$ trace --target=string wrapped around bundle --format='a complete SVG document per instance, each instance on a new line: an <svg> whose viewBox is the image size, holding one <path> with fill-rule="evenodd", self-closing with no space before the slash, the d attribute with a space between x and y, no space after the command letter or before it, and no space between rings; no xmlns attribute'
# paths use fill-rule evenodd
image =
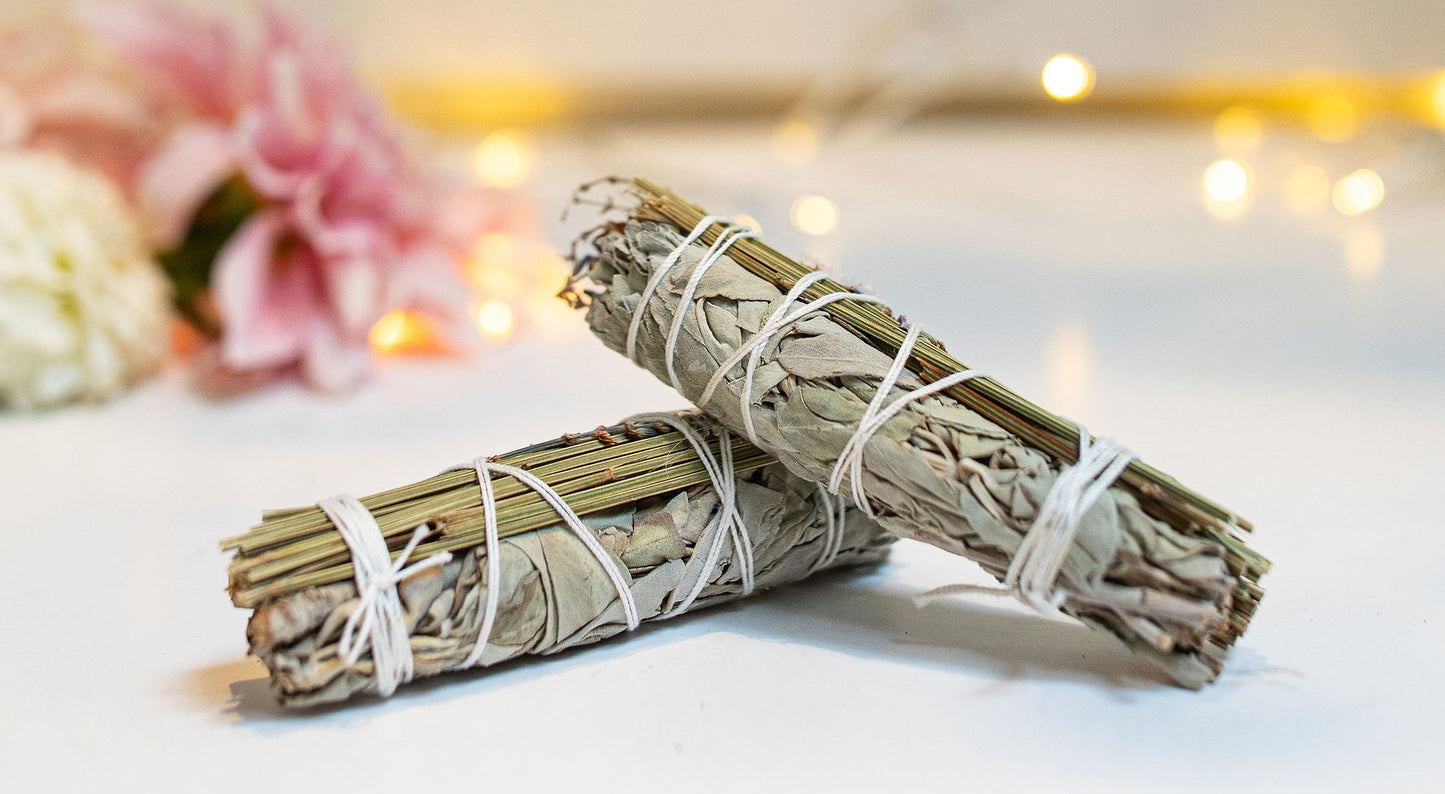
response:
<svg viewBox="0 0 1445 794"><path fill-rule="evenodd" d="M586 309L587 322L605 344L665 381L722 424L778 458L793 473L852 499L858 508L900 537L920 539L975 561L1002 583L1000 588L954 586L937 594L983 590L1013 594L1048 616L1063 613L1117 637L1187 687L1198 688L1218 676L1228 649L1244 631L1263 593L1257 582L1270 564L1242 540L1249 524L1139 459L1122 446L1048 412L953 358L937 340L895 316L879 298L852 290L764 244L752 230L711 215L651 182L639 179L626 184L632 201L609 198L603 206L609 216L574 246L575 276L562 295Z"/></svg>
<svg viewBox="0 0 1445 794"><path fill-rule="evenodd" d="M343 495L320 501L316 506L269 512L248 532L222 542L235 553L228 572L233 604L254 610L246 628L251 651L266 665L276 699L290 707L336 702L364 692L386 696L411 679L589 644L628 630L807 577L817 571L880 562L893 537L851 506L789 472L770 456L694 413L657 413L455 467L428 480L358 499Z"/></svg>

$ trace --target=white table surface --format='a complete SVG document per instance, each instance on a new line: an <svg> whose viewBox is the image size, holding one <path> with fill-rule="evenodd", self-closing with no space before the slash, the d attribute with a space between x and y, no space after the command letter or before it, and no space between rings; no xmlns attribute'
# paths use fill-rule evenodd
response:
<svg viewBox="0 0 1445 794"><path fill-rule="evenodd" d="M567 317L470 361L387 361L365 389L340 399L285 386L219 405L195 396L178 368L111 404L0 419L0 532L8 564L0 578L0 789L7 791L245 791L802 790L1324 791L1399 786L1441 772L1445 495L1445 177L1389 193L1381 210L1359 219L1292 216L1266 185L1248 216L1228 224L1208 216L1197 197L1199 173L1215 155L1205 122L1157 127L967 125L930 128L824 154L814 166L786 169L769 159L765 131L611 129L600 135L543 137L532 191L546 235L561 243L568 233L550 220L571 183L603 172L647 172L719 209L752 213L784 250L804 250L879 291L971 364L1108 435L1257 523L1256 545L1276 561L1262 608L1219 682L1198 693L1172 687L1105 637L995 600L950 600L915 609L909 597L934 585L981 579L969 564L922 545L898 544L890 563L863 575L834 575L561 656L412 684L387 701L368 699L317 713L283 713L271 701L260 662L245 656L244 613L228 604L217 538L245 529L263 509L400 485L462 460L608 422L639 410L681 406L679 397L603 348ZM1336 173L1393 159L1393 150L1368 141L1328 148L1284 136L1254 156L1262 181L1296 157L1317 157ZM834 236L806 242L785 226L787 203L804 191L835 198L843 220ZM1385 246L1379 267L1346 263L1343 241L1361 233Z"/></svg>

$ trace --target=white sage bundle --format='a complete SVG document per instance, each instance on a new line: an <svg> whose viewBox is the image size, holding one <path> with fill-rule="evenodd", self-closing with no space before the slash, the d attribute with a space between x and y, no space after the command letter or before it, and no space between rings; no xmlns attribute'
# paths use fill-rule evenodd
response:
<svg viewBox="0 0 1445 794"><path fill-rule="evenodd" d="M957 362L932 338L898 320L876 297L849 290L758 241L754 233L705 212L652 183L636 179L630 188L638 203L629 209L609 200L605 209L628 214L584 235L574 283L563 294L587 308L587 321L603 342L673 386L720 422L778 458L793 473L853 498L859 507L901 537L921 539L978 562L1011 592L1046 614L1062 612L1113 634L1186 686L1197 688L1217 677L1227 650L1245 629L1262 593L1256 582L1269 565L1235 533L1247 524L1107 440L1097 439Z"/></svg>
<svg viewBox="0 0 1445 794"><path fill-rule="evenodd" d="M254 610L246 629L251 651L266 664L275 697L288 707L332 703L366 691L386 696L411 678L498 663L524 655L552 653L808 576L816 571L882 561L893 538L865 516L777 464L771 457L693 414L646 414L624 423L461 466L422 482L361 499L334 497L313 507L271 512L251 531L222 543L237 553L229 569L233 603Z"/></svg>

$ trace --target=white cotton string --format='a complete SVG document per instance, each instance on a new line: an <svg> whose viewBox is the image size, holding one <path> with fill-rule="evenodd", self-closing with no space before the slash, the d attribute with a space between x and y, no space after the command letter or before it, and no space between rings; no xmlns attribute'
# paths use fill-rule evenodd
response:
<svg viewBox="0 0 1445 794"><path fill-rule="evenodd" d="M476 644L462 666L470 667L479 661L489 641L498 606L497 591L500 585L500 545L495 521L496 499L489 477L493 474L509 475L542 497L599 562L618 594L629 630L635 630L640 623L637 607L628 583L606 550L562 497L554 489L526 470L477 457L471 464L460 465L447 470L472 469L476 472L486 520L486 551L488 559L487 601L484 607L483 620Z"/></svg>
<svg viewBox="0 0 1445 794"><path fill-rule="evenodd" d="M714 373L697 402L702 405L709 401L732 368L737 366L755 350L763 345L776 334L810 314L830 304L844 300L853 300L858 302L881 304L883 300L873 295L849 292L837 292L828 294L804 304L795 311L782 316L775 310L772 318L767 322L745 343L736 349Z"/></svg>
<svg viewBox="0 0 1445 794"><path fill-rule="evenodd" d="M914 324L909 331L860 419L859 424L841 452L832 470L827 489L836 494L839 490L843 473L851 465L850 487L855 504L869 516L873 516L871 507L862 493L861 472L862 448L872 436L871 421L882 408L884 401L903 371L908 357L922 332L921 325ZM856 457L857 465L853 465Z"/></svg>
<svg viewBox="0 0 1445 794"><path fill-rule="evenodd" d="M711 449L685 420L673 414L661 413L647 413L629 417L626 421L653 422L663 424L678 430L693 448L718 494L721 506L719 523L716 532L726 532L738 551L740 572L744 594L750 594L754 588L755 566L752 542L737 506L737 487L730 433L724 429L719 434L719 456L714 456Z"/></svg>
<svg viewBox="0 0 1445 794"><path fill-rule="evenodd" d="M703 234L713 224L727 221L723 216L707 215L700 220L684 239L664 260L653 272L639 298L630 321L626 343L626 352L629 359L636 363L640 364L636 351L637 338L646 308L662 281L679 261L683 252Z"/></svg>
<svg viewBox="0 0 1445 794"><path fill-rule="evenodd" d="M1005 588L1015 589L1023 600L1045 615L1057 613L1065 598L1065 593L1053 589L1084 516L1122 473L1135 455L1112 439L1100 439L1090 442L1088 431L1080 425L1079 456L1075 464L1062 470L1046 497L1012 561L1004 580Z"/></svg>
<svg viewBox="0 0 1445 794"><path fill-rule="evenodd" d="M882 300L875 296L849 292L830 293L808 303L790 315L786 311L810 286L827 277L823 272L813 271L798 280L775 308L759 331L744 345L740 347L715 371L696 403L705 407L729 371L748 357L741 402L744 425L749 440L756 444L758 440L751 414L752 384L765 346L776 334L811 313L832 303L844 300L881 304ZM701 279L721 258L731 246L740 240L757 237L757 233L746 227L728 225L720 233L698 262L683 290L665 343L664 360L670 383L681 394L683 390L675 365L676 351L685 318ZM666 275L680 260L682 252L696 241L708 227L724 220L718 216L705 216L654 271L633 312L627 338L627 354L636 362L636 339L645 309Z"/></svg>
<svg viewBox="0 0 1445 794"><path fill-rule="evenodd" d="M1125 470L1135 455L1111 439L1090 440L1087 430L1079 425L1079 456L1076 463L1062 470L1044 500L1033 523L1026 533L1006 573L1002 587L951 585L926 592L914 600L920 604L945 595L974 592L1015 595L1044 616L1058 614L1067 594L1054 588L1084 517Z"/></svg>
<svg viewBox="0 0 1445 794"><path fill-rule="evenodd" d="M769 341L785 329L812 313L832 303L848 300L864 303L882 304L882 300L875 296L850 292L830 293L810 301L791 313L779 313L804 291L796 285L766 323L744 344L735 350L716 370L697 401L698 406L706 406L728 373L747 358L740 398L740 410L749 440L759 444L752 416L752 396L756 370Z"/></svg>
<svg viewBox="0 0 1445 794"><path fill-rule="evenodd" d="M666 341L664 358L670 382L674 389L680 393L684 393L675 365L676 350L684 321L702 277L716 264L731 246L740 240L758 237L757 233L747 227L729 225L723 229L695 267L679 298L675 315Z"/></svg>
<svg viewBox="0 0 1445 794"><path fill-rule="evenodd" d="M813 271L798 279L764 323L763 329L769 329L775 323L779 324L777 330L760 331L752 340L756 343L748 345L750 349L744 375L743 390L740 396L741 411L747 436L754 445L758 443L751 407L753 389L756 373L769 340L775 336L782 328L781 322L787 315L787 310L811 285L827 277L822 271ZM719 370L725 374L726 370Z"/></svg>
<svg viewBox="0 0 1445 794"><path fill-rule="evenodd" d="M486 558L486 598L483 610L483 618L476 643L462 664L462 668L469 668L480 662L491 637L499 605L501 568L501 550L494 489L489 471L484 467L477 465L478 461L486 463L485 459L477 458L471 467L475 472L484 512L484 523ZM468 467L458 466L463 470Z"/></svg>
<svg viewBox="0 0 1445 794"><path fill-rule="evenodd" d="M347 667L355 666L364 650L370 648L378 694L384 697L391 695L398 685L412 680L414 667L405 612L397 590L398 583L423 570L443 565L451 559L450 552L440 552L410 566L406 562L427 533L426 524L418 527L407 545L393 562L385 539L374 517L358 499L342 494L317 503L341 535L351 554L359 602L343 626L337 652Z"/></svg>
<svg viewBox="0 0 1445 794"><path fill-rule="evenodd" d="M884 401L899 379L922 332L921 326L915 324L910 328L889 369L881 381L852 436L845 445L830 474L828 489L836 494L841 486L843 474L847 471L853 500L856 506L871 518L874 514L864 492L862 483L864 450L871 439L887 422L912 403L982 375L979 371L968 369L948 376L907 392L884 406Z"/></svg>
<svg viewBox="0 0 1445 794"><path fill-rule="evenodd" d="M820 555L809 570L810 574L831 565L841 550L845 520L846 505L841 498L831 493L822 485L817 484L818 501L824 513L825 527Z"/></svg>
<svg viewBox="0 0 1445 794"><path fill-rule="evenodd" d="M751 595L755 586L755 563L753 545L737 506L737 486L731 444L731 434L724 429L719 435L720 455L715 457L708 446L685 419L672 414L660 413L646 413L629 417L625 422L653 422L663 424L678 430L694 449L718 495L720 506L717 522L711 531L714 536L701 573L684 599L659 619L670 618L687 610L709 582L719 560L724 536L730 540L737 554L743 595Z"/></svg>
<svg viewBox="0 0 1445 794"><path fill-rule="evenodd" d="M830 475L829 487L835 489L841 486L841 475L846 464L848 470L850 487L855 505L871 518L875 516L862 488L864 451L869 441L890 420L910 404L977 377L982 377L983 373L969 369L951 374L939 380L908 392L871 415L866 414L835 465Z"/></svg>

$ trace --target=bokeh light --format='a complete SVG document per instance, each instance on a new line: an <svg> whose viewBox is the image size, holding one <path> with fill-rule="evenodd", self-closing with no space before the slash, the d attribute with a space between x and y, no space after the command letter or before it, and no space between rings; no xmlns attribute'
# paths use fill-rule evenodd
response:
<svg viewBox="0 0 1445 794"><path fill-rule="evenodd" d="M1438 125L1445 128L1445 72L1441 72L1434 80L1432 86L1430 101L1435 120Z"/></svg>
<svg viewBox="0 0 1445 794"><path fill-rule="evenodd" d="M1237 159L1221 159L1212 163L1205 169L1202 180L1203 197L1207 208L1217 217L1228 219L1241 216L1247 211L1252 195L1252 176L1247 166Z"/></svg>
<svg viewBox="0 0 1445 794"><path fill-rule="evenodd" d="M1344 215L1353 216L1359 215L1378 207L1384 198L1385 187L1383 181L1377 173L1368 169L1359 169L1342 178L1335 183L1332 193L1332 202L1335 208Z"/></svg>
<svg viewBox="0 0 1445 794"><path fill-rule="evenodd" d="M833 231L838 226L839 212L835 203L823 196L811 195L799 198L791 206L790 215L793 225L799 230L807 234L818 236L825 235Z"/></svg>
<svg viewBox="0 0 1445 794"><path fill-rule="evenodd" d="M368 340L373 351L380 355L410 355L441 352L442 345L431 323L424 316L396 308L384 314L370 329Z"/></svg>
<svg viewBox="0 0 1445 794"><path fill-rule="evenodd" d="M369 339L371 346L379 352L388 352L399 344L405 331L406 319L405 313L400 310L392 310L383 315L372 327L369 333Z"/></svg>
<svg viewBox="0 0 1445 794"><path fill-rule="evenodd" d="M1300 215L1310 215L1317 214L1327 209L1330 204L1332 184L1327 172L1319 165L1302 165L1292 170L1286 178L1284 187L1286 202L1291 211Z"/></svg>
<svg viewBox="0 0 1445 794"><path fill-rule="evenodd" d="M1228 202L1239 200L1247 195L1250 185L1250 179L1247 167L1237 160L1224 159L1213 162L1205 171L1204 184L1208 195L1217 201Z"/></svg>
<svg viewBox="0 0 1445 794"><path fill-rule="evenodd" d="M758 220L751 215L743 214L739 214L733 217L733 222L738 225L747 227L756 233L762 233L762 228Z"/></svg>
<svg viewBox="0 0 1445 794"><path fill-rule="evenodd" d="M1213 129L1214 138L1218 146L1229 151L1251 151L1258 148L1262 140L1264 128L1262 119L1257 112L1245 106L1236 105L1227 108L1219 113L1214 122Z"/></svg>
<svg viewBox="0 0 1445 794"><path fill-rule="evenodd" d="M1350 140L1357 132L1359 120L1356 106L1349 98L1338 94L1326 94L1314 98L1309 101L1306 111L1306 118L1309 129L1319 139L1330 142L1341 142Z"/></svg>
<svg viewBox="0 0 1445 794"><path fill-rule="evenodd" d="M483 336L491 341L498 342L506 340L511 334L514 326L514 314L512 308L506 302L496 299L489 299L483 301L478 307L476 314L477 325Z"/></svg>
<svg viewBox="0 0 1445 794"><path fill-rule="evenodd" d="M1053 391L1051 403L1065 413L1080 413L1089 393L1095 367L1092 341L1087 330L1079 321L1066 320L1056 328L1048 349L1047 366L1049 381Z"/></svg>
<svg viewBox="0 0 1445 794"><path fill-rule="evenodd" d="M468 273L472 281L484 295L502 297L512 297L524 288L519 272L525 268L526 249L528 244L512 235L498 232L488 232L481 235L474 247L468 266Z"/></svg>
<svg viewBox="0 0 1445 794"><path fill-rule="evenodd" d="M788 165L802 165L811 161L816 154L818 146L818 135L813 126L805 122L797 120L790 120L782 123L773 132L772 142L774 153L778 160Z"/></svg>
<svg viewBox="0 0 1445 794"><path fill-rule="evenodd" d="M513 130L499 130L486 135L478 144L473 155L473 169L476 177L483 185L500 189L513 188L523 183L531 173L535 157L532 144L528 138Z"/></svg>
<svg viewBox="0 0 1445 794"><path fill-rule="evenodd" d="M484 338L495 342L507 339L524 327L529 335L555 339L567 339L577 325L570 317L571 310L555 296L566 283L571 271L570 263L556 248L541 241L514 234L494 231L482 234L475 243L467 264L468 277L480 302L475 307L473 319Z"/></svg>
<svg viewBox="0 0 1445 794"><path fill-rule="evenodd" d="M1059 54L1048 60L1042 70L1041 81L1044 89L1049 96L1060 101L1076 101L1084 98L1092 91L1094 84L1094 73L1092 67L1080 57L1068 54Z"/></svg>
<svg viewBox="0 0 1445 794"><path fill-rule="evenodd" d="M550 300L559 305L563 303L556 299L557 292L562 289L572 272L572 263L561 253L551 246L539 244L535 249L531 259L531 267L539 289L534 291L542 293Z"/></svg>
<svg viewBox="0 0 1445 794"><path fill-rule="evenodd" d="M1362 280L1371 280L1377 275L1383 264L1385 253L1385 245L1383 237L1377 228L1371 224L1359 222L1346 232L1343 243L1345 262L1351 274Z"/></svg>
<svg viewBox="0 0 1445 794"><path fill-rule="evenodd" d="M564 302L557 299L556 294L565 282L571 270L570 263L555 250L549 249L538 254L531 265L537 274L535 286L521 295L516 304L519 323L525 324L529 338L537 337L556 342L568 340L585 328L585 324L577 322L574 311Z"/></svg>

